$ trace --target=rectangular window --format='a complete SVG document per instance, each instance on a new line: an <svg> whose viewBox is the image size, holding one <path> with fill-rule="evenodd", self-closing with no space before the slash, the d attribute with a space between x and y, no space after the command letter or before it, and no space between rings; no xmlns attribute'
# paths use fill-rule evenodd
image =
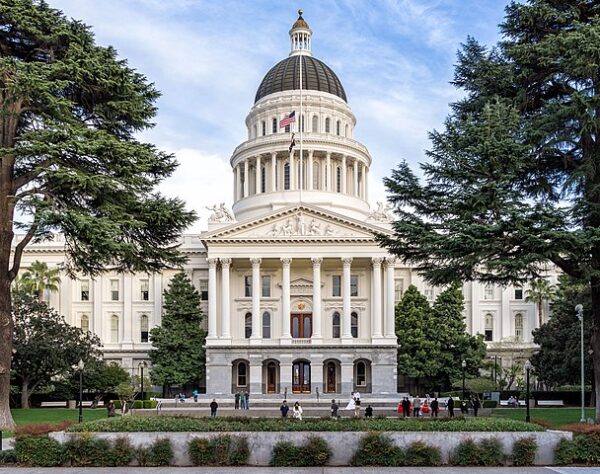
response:
<svg viewBox="0 0 600 474"><path fill-rule="evenodd" d="M424 289L424 295L428 301L433 301L433 290L431 287L427 287L425 288Z"/></svg>
<svg viewBox="0 0 600 474"><path fill-rule="evenodd" d="M514 299L517 300L522 300L523 298L523 289L520 287L515 287L514 292Z"/></svg>
<svg viewBox="0 0 600 474"><path fill-rule="evenodd" d="M271 297L271 276L269 275L266 275L262 276L262 297Z"/></svg>
<svg viewBox="0 0 600 474"><path fill-rule="evenodd" d="M266 123L264 120L262 123L262 136L265 136L266 134Z"/></svg>
<svg viewBox="0 0 600 474"><path fill-rule="evenodd" d="M493 315L489 313L485 315L485 326L484 337L485 341L493 341Z"/></svg>
<svg viewBox="0 0 600 474"><path fill-rule="evenodd" d="M403 292L403 279L395 279L394 286L394 298L395 302L399 302L402 298Z"/></svg>
<svg viewBox="0 0 600 474"><path fill-rule="evenodd" d="M486 284L484 288L484 300L493 300L494 298L494 289L493 285L489 284Z"/></svg>
<svg viewBox="0 0 600 474"><path fill-rule="evenodd" d="M358 275L351 275L350 282L350 296L357 297L358 295Z"/></svg>
<svg viewBox="0 0 600 474"><path fill-rule="evenodd" d="M333 275L332 278L332 296L335 297L340 297L341 295L341 275Z"/></svg>
<svg viewBox="0 0 600 474"><path fill-rule="evenodd" d="M82 280L81 279L80 284L81 296L80 294L81 301L88 301L90 300L89 281L90 280Z"/></svg>
<svg viewBox="0 0 600 474"><path fill-rule="evenodd" d="M206 279L203 279L199 280L199 291L201 298L202 301L208 301L208 280Z"/></svg>
<svg viewBox="0 0 600 474"><path fill-rule="evenodd" d="M111 296L111 300L114 301L119 301L119 280L113 279L114 280L110 280Z"/></svg>
<svg viewBox="0 0 600 474"><path fill-rule="evenodd" d="M244 293L245 297L251 297L252 295L252 276L244 276Z"/></svg>
<svg viewBox="0 0 600 474"><path fill-rule="evenodd" d="M149 301L149 280L147 279L142 279L144 280L140 280L140 296L142 301Z"/></svg>

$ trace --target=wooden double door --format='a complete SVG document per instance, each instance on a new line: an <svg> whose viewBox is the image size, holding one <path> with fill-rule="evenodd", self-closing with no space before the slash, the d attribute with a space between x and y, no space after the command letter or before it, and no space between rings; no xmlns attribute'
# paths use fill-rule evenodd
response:
<svg viewBox="0 0 600 474"><path fill-rule="evenodd" d="M291 334L292 338L304 338L308 339L312 337L312 314L302 313L293 313L289 316L291 317L290 323L291 330Z"/></svg>
<svg viewBox="0 0 600 474"><path fill-rule="evenodd" d="M305 361L298 361L293 363L292 380L292 393L311 393L311 370L310 363Z"/></svg>

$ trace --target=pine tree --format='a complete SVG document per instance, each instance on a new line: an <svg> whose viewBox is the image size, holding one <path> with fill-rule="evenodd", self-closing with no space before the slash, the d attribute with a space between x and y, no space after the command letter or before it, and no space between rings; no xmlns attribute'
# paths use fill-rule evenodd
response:
<svg viewBox="0 0 600 474"><path fill-rule="evenodd" d="M185 273L178 273L173 278L164 293L163 314L161 326L154 328L150 331L150 338L154 348L150 352L150 358L152 363L151 376L153 382L165 386L174 384L197 383L205 377L205 344L206 332L201 325L203 319L200 296Z"/></svg>

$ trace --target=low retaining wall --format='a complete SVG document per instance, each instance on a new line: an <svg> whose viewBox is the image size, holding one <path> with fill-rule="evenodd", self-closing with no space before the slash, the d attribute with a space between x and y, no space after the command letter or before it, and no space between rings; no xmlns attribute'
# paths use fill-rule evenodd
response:
<svg viewBox="0 0 600 474"><path fill-rule="evenodd" d="M247 437L250 449L249 465L264 466L269 464L273 448L279 441L289 441L297 445L302 444L309 435L316 435L326 440L332 451L332 456L328 465L337 466L349 465L351 459L358 448L359 442L366 432L247 432L231 433L221 432L217 433L197 432L137 432L113 433L97 432L94 436L110 440L119 437L128 437L133 445L148 445L157 439L170 438L174 452L173 464L177 466L187 466L191 465L187 450L187 442L193 438L210 438L225 434ZM538 447L535 461L535 465L548 465L553 463L554 449L561 439L572 439L572 433L568 432L548 430L544 432L386 432L398 446L405 447L417 440L440 449L443 463L448 463L449 456L459 443L469 438L477 442L484 439L497 438L502 442L505 454L511 454L514 441L524 438L535 437ZM49 435L53 438L64 443L69 437L78 435L78 433L55 432Z"/></svg>

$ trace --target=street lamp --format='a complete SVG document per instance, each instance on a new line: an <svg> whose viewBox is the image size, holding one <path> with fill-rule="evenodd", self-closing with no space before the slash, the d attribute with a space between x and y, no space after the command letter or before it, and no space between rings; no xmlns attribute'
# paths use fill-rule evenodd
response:
<svg viewBox="0 0 600 474"><path fill-rule="evenodd" d="M465 369L467 364L465 360L463 359L461 363L462 371L462 399L464 402L465 398Z"/></svg>
<svg viewBox="0 0 600 474"><path fill-rule="evenodd" d="M581 338L580 342L581 362L581 413L580 422L585 422L585 413L584 409L585 403L584 383L585 379L584 366L584 332L583 309L583 305L579 304L575 306L576 315L580 322L580 328Z"/></svg>
<svg viewBox="0 0 600 474"><path fill-rule="evenodd" d="M530 406L529 402L530 394L530 377L531 363L528 359L525 363L526 381L526 422L530 422Z"/></svg>
<svg viewBox="0 0 600 474"><path fill-rule="evenodd" d="M141 362L139 366L140 367L141 375L140 383L141 385L141 395L142 405L143 407L144 393L144 369L147 365L146 366L146 362Z"/></svg>
<svg viewBox="0 0 600 474"><path fill-rule="evenodd" d="M77 365L77 368L79 372L79 409L78 422L81 423L83 422L82 398L83 396L83 377L84 363L82 359L80 359Z"/></svg>

